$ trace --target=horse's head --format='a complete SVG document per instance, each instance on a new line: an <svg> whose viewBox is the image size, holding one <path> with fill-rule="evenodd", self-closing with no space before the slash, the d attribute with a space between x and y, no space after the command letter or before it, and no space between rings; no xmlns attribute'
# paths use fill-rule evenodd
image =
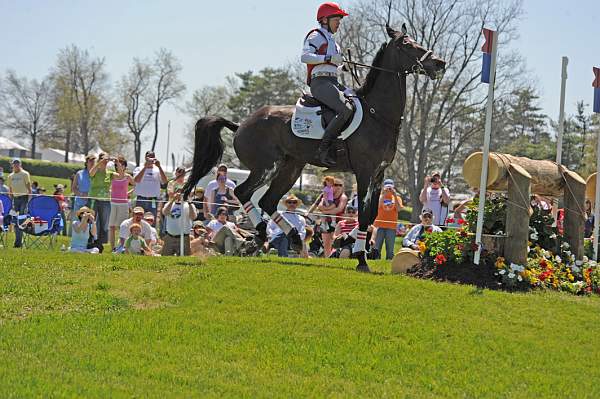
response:
<svg viewBox="0 0 600 399"><path fill-rule="evenodd" d="M428 76L432 79L440 78L444 71L446 63L440 58L433 54L432 50L427 50L417 43L407 34L407 30L404 23L401 31L396 31L386 25L387 33L391 39L387 46L391 46L395 51L396 55L398 70L402 72L424 74Z"/></svg>

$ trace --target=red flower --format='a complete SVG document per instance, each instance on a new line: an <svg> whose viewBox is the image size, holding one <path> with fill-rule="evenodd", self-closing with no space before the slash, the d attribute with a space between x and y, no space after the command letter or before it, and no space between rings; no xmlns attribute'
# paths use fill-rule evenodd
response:
<svg viewBox="0 0 600 399"><path fill-rule="evenodd" d="M463 225L467 222L465 220L461 218L462 219L458 219L457 222L459 225Z"/></svg>
<svg viewBox="0 0 600 399"><path fill-rule="evenodd" d="M473 242L471 244L471 250L473 251L477 251L479 247L477 243Z"/></svg>
<svg viewBox="0 0 600 399"><path fill-rule="evenodd" d="M464 248L464 244L460 243L458 244L456 245L458 246L456 246L458 250L462 251Z"/></svg>
<svg viewBox="0 0 600 399"><path fill-rule="evenodd" d="M460 236L463 237L467 237L468 235L468 233L466 231L462 230L460 232Z"/></svg>
<svg viewBox="0 0 600 399"><path fill-rule="evenodd" d="M437 254L434 261L437 265L442 265L446 263L447 259L446 258L443 254Z"/></svg>
<svg viewBox="0 0 600 399"><path fill-rule="evenodd" d="M540 262L540 266L544 268L548 267L547 266L547 263L545 259L542 259Z"/></svg>
<svg viewBox="0 0 600 399"><path fill-rule="evenodd" d="M426 230L427 233L432 233L433 229L430 225Z"/></svg>
<svg viewBox="0 0 600 399"><path fill-rule="evenodd" d="M454 223L455 219L454 221L454 218L448 217L447 219L447 223Z"/></svg>

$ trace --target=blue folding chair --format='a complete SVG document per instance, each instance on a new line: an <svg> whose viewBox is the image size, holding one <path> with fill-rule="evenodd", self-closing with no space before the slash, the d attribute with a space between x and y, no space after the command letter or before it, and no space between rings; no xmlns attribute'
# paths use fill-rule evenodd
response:
<svg viewBox="0 0 600 399"><path fill-rule="evenodd" d="M3 211L3 223L0 224L0 247L7 248L6 237L6 233L8 232L10 223L11 223L11 219L10 212L12 208L12 201L8 195L4 194L0 194L0 202L2 203Z"/></svg>
<svg viewBox="0 0 600 399"><path fill-rule="evenodd" d="M35 232L31 229L23 229L23 248L36 248L53 249L57 235L62 231L63 225L63 221L60 212L59 202L51 196L36 196L29 201L27 218L37 218L49 222L46 230Z"/></svg>

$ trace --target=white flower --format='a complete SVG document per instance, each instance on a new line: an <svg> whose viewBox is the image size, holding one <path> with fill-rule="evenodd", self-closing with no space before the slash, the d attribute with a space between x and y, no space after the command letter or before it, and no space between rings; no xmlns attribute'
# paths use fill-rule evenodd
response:
<svg viewBox="0 0 600 399"><path fill-rule="evenodd" d="M573 265L575 266L572 266L572 271L576 273L579 273L581 269L577 265Z"/></svg>
<svg viewBox="0 0 600 399"><path fill-rule="evenodd" d="M568 242L564 242L561 244L561 248L565 249L565 250L570 248L570 246Z"/></svg>
<svg viewBox="0 0 600 399"><path fill-rule="evenodd" d="M583 256L583 262L585 263L589 262L589 258L587 256Z"/></svg>
<svg viewBox="0 0 600 399"><path fill-rule="evenodd" d="M505 271L507 270L503 269L499 271L499 274L503 275L507 272Z"/></svg>
<svg viewBox="0 0 600 399"><path fill-rule="evenodd" d="M533 240L538 240L538 237L537 232L536 234L535 232L531 234L530 237Z"/></svg>
<svg viewBox="0 0 600 399"><path fill-rule="evenodd" d="M525 270L524 266L518 265L514 263L511 263L510 265L510 269L513 271L521 272Z"/></svg>
<svg viewBox="0 0 600 399"><path fill-rule="evenodd" d="M555 259L556 262L561 263L562 261L561 257L557 255Z"/></svg>
<svg viewBox="0 0 600 399"><path fill-rule="evenodd" d="M558 236L554 233L548 237L551 239L556 239L557 237Z"/></svg>
<svg viewBox="0 0 600 399"><path fill-rule="evenodd" d="M577 266L581 266L583 265L583 261L579 260L576 260L575 263ZM584 257L584 261L587 261L586 258L587 257Z"/></svg>
<svg viewBox="0 0 600 399"><path fill-rule="evenodd" d="M516 276L514 272L513 274L512 272L508 274L508 276L511 280L512 279Z"/></svg>
<svg viewBox="0 0 600 399"><path fill-rule="evenodd" d="M517 275L519 276L517 278L520 283L523 279L521 275Z"/></svg>

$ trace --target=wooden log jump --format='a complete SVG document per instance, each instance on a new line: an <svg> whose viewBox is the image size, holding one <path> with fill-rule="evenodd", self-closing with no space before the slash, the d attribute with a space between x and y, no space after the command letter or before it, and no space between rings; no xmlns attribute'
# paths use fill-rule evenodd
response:
<svg viewBox="0 0 600 399"><path fill-rule="evenodd" d="M573 254L580 260L583 256L584 203L586 194L586 182L576 173L552 161L538 160L498 153L490 153L488 164L488 177L486 191L508 192L507 221L507 239L504 255L508 261L521 264L526 260L526 250L528 238L528 227L531 213L530 209L529 196L535 194L551 197L563 197L565 210L564 231L565 241L569 243ZM465 161L463 167L463 175L468 185L474 188L479 188L481 172L482 152L477 152L470 155ZM594 176L594 186L595 191L595 174Z"/></svg>

